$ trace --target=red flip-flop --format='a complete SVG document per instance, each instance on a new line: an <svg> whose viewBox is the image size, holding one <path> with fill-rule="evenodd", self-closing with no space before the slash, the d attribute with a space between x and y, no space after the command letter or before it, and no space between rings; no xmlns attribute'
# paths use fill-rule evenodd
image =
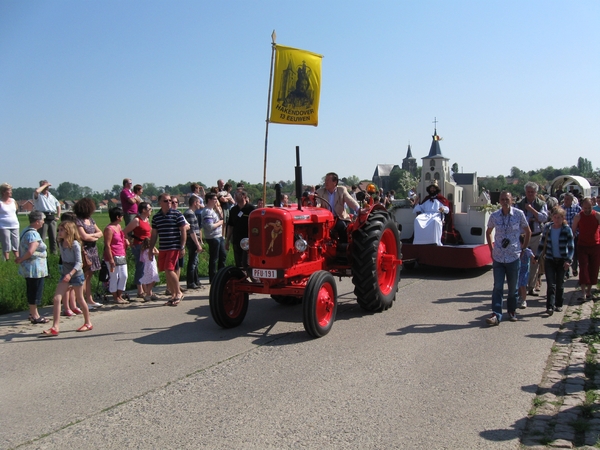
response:
<svg viewBox="0 0 600 450"><path fill-rule="evenodd" d="M83 324L79 329L78 327L77 332L83 332L90 331L93 329L93 325L91 324Z"/></svg>

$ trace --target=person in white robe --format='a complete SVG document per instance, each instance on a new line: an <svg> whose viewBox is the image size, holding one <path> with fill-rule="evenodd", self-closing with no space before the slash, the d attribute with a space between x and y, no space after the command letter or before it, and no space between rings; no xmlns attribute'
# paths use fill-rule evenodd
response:
<svg viewBox="0 0 600 450"><path fill-rule="evenodd" d="M432 185L427 188L429 194L422 203L415 206L414 212L418 214L414 222L414 233L413 244L434 244L440 246L442 245L441 238L442 238L443 220L444 214L449 214L449 208L441 202L438 195L440 191L437 185Z"/></svg>

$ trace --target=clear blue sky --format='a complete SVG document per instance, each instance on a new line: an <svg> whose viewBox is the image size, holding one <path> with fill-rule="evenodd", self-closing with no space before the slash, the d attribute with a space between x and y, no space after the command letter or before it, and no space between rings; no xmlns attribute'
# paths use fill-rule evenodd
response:
<svg viewBox="0 0 600 450"><path fill-rule="evenodd" d="M0 0L0 180L16 187L32 187L45 177L56 186L65 180L103 192L130 176L135 183L153 182L159 186L197 180L213 186L218 178L262 182L266 115L271 49L271 32L276 29L278 44L309 50L323 55L319 127L270 124L267 181L294 179L295 145L300 145L305 183L319 183L326 171L370 180L377 164L401 164L409 142L419 163L429 150L435 116L443 154L464 171L487 175L508 175L513 165L523 170L576 165L579 155L592 161L594 168L600 167L598 133L600 114L600 0L418 1L230 1L74 0L56 1Z"/></svg>

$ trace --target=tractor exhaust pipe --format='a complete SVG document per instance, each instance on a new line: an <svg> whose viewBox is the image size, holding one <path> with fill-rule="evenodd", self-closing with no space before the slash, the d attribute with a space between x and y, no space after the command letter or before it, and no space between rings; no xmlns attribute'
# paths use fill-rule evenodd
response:
<svg viewBox="0 0 600 450"><path fill-rule="evenodd" d="M296 164L295 171L296 191L296 195L298 207L298 210L302 210L302 190L303 186L302 177L302 168L300 165L300 155L299 146L296 146Z"/></svg>

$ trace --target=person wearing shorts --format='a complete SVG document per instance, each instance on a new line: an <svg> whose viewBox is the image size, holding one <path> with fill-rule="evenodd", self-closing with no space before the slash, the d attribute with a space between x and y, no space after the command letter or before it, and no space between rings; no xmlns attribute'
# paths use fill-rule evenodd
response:
<svg viewBox="0 0 600 450"><path fill-rule="evenodd" d="M159 201L161 209L153 216L152 223L152 231L150 241L150 249L154 248L158 239L159 243L158 270L165 272L167 287L171 294L171 299L165 304L171 306L177 306L183 298L177 273L177 260L184 255L186 246L187 235L186 231L189 226L186 221L182 213L178 210L171 207L172 201L169 193L164 193L159 196Z"/></svg>

